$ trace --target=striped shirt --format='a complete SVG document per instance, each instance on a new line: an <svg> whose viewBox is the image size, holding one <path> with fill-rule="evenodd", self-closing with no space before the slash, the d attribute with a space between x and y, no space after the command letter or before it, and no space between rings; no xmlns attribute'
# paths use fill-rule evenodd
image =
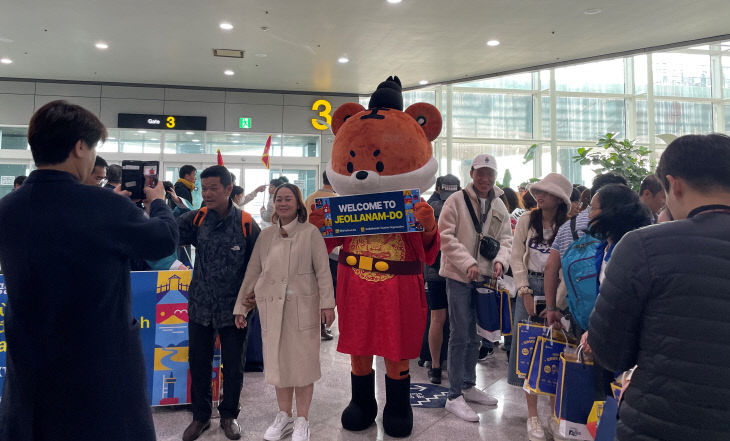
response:
<svg viewBox="0 0 730 441"><path fill-rule="evenodd" d="M565 252L574 241L570 226L570 220L568 220L559 228L551 248L559 252L562 258ZM577 215L576 220L576 230L578 237L582 237L589 226L588 210L584 210Z"/></svg>

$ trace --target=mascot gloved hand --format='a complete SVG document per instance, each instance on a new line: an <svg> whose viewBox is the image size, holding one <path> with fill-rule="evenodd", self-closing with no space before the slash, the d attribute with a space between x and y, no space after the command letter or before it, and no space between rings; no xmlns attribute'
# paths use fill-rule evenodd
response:
<svg viewBox="0 0 730 441"><path fill-rule="evenodd" d="M385 382L386 402L383 413L383 429L391 437L407 437L412 431L413 417L410 402L409 360L418 357L426 322L427 310L422 272L424 263L433 264L439 251L440 242L432 208L423 201L414 205L414 216L423 228L423 232L372 235L325 239L329 251L340 245L337 285L337 300L340 336L337 350L351 355L352 398L341 418L343 428L354 431L363 430L374 424L378 409L375 394L375 375L372 368L374 356L383 356L386 368ZM416 103L403 110L402 90L399 78L391 77L379 85L371 98L367 109L357 103L345 103L333 113L332 129L335 136L331 159L327 167L327 177L336 193L346 195L417 189L422 193L434 185L438 164L432 153L431 143L441 132L441 114L432 104ZM313 212L309 221L321 227L324 221Z"/></svg>

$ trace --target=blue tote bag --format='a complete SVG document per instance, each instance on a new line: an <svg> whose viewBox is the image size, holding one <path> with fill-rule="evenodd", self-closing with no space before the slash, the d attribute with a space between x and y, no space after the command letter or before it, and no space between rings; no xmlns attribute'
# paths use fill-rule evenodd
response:
<svg viewBox="0 0 730 441"><path fill-rule="evenodd" d="M536 342L538 338L547 332L547 327L540 323L533 322L529 321L522 321L517 324L517 329L518 337L516 372L519 377L523 378L527 377L529 371Z"/></svg>
<svg viewBox="0 0 730 441"><path fill-rule="evenodd" d="M555 405L554 409L556 418L574 423L586 424L594 402L595 371L593 363L583 359L581 346L576 352L568 348L559 358Z"/></svg>

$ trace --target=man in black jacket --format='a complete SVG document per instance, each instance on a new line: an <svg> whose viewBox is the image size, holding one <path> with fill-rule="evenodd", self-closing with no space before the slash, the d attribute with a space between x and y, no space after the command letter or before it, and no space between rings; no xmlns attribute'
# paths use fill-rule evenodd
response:
<svg viewBox="0 0 730 441"><path fill-rule="evenodd" d="M220 337L223 372L223 399L218 407L221 419L220 423L228 439L240 439L240 428L236 420L240 410L239 401L242 384L247 337L247 328L239 329L235 326L233 311L240 287L251 255L260 230L249 214L238 209L229 198L232 191L231 173L224 166L213 166L204 170L201 175L203 199L206 204L205 208L186 213L178 218L181 245L193 244L196 248L196 252L193 276L189 293L189 357L193 422L184 430L183 441L195 440L210 426L211 408L211 367L215 334Z"/></svg>
<svg viewBox="0 0 730 441"><path fill-rule="evenodd" d="M178 196L187 199L192 205L192 191L194 190L197 177L197 172L195 167L191 165L183 165L179 171L179 178L174 185L175 192Z"/></svg>
<svg viewBox="0 0 730 441"><path fill-rule="evenodd" d="M623 371L637 365L620 407L617 440L679 440L730 441L730 276L730 137L718 134L683 136L672 142L663 153L656 174L667 191L667 205L677 220L630 232L615 247L590 322L588 342L599 364L612 371Z"/></svg>
<svg viewBox="0 0 730 441"><path fill-rule="evenodd" d="M94 169L97 142L106 138L106 130L98 118L85 109L62 101L54 101L40 108L32 117L28 131L28 139L37 169L30 174L23 186L0 201L0 263L4 271L9 301L4 315L7 346L7 372L0 409L0 440L155 440L155 433L146 390L144 363L139 334L139 324L131 316L129 265L131 258L161 259L175 250L178 234L174 218L164 201L164 188L160 185L145 190L150 209L150 219L127 198L96 186L81 185Z"/></svg>

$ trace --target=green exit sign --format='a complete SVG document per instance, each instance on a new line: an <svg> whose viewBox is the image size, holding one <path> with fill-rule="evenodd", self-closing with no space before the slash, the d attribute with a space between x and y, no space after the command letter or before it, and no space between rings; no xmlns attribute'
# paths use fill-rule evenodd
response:
<svg viewBox="0 0 730 441"><path fill-rule="evenodd" d="M246 129L250 129L252 126L252 118L244 117L243 117L239 119L239 128Z"/></svg>

